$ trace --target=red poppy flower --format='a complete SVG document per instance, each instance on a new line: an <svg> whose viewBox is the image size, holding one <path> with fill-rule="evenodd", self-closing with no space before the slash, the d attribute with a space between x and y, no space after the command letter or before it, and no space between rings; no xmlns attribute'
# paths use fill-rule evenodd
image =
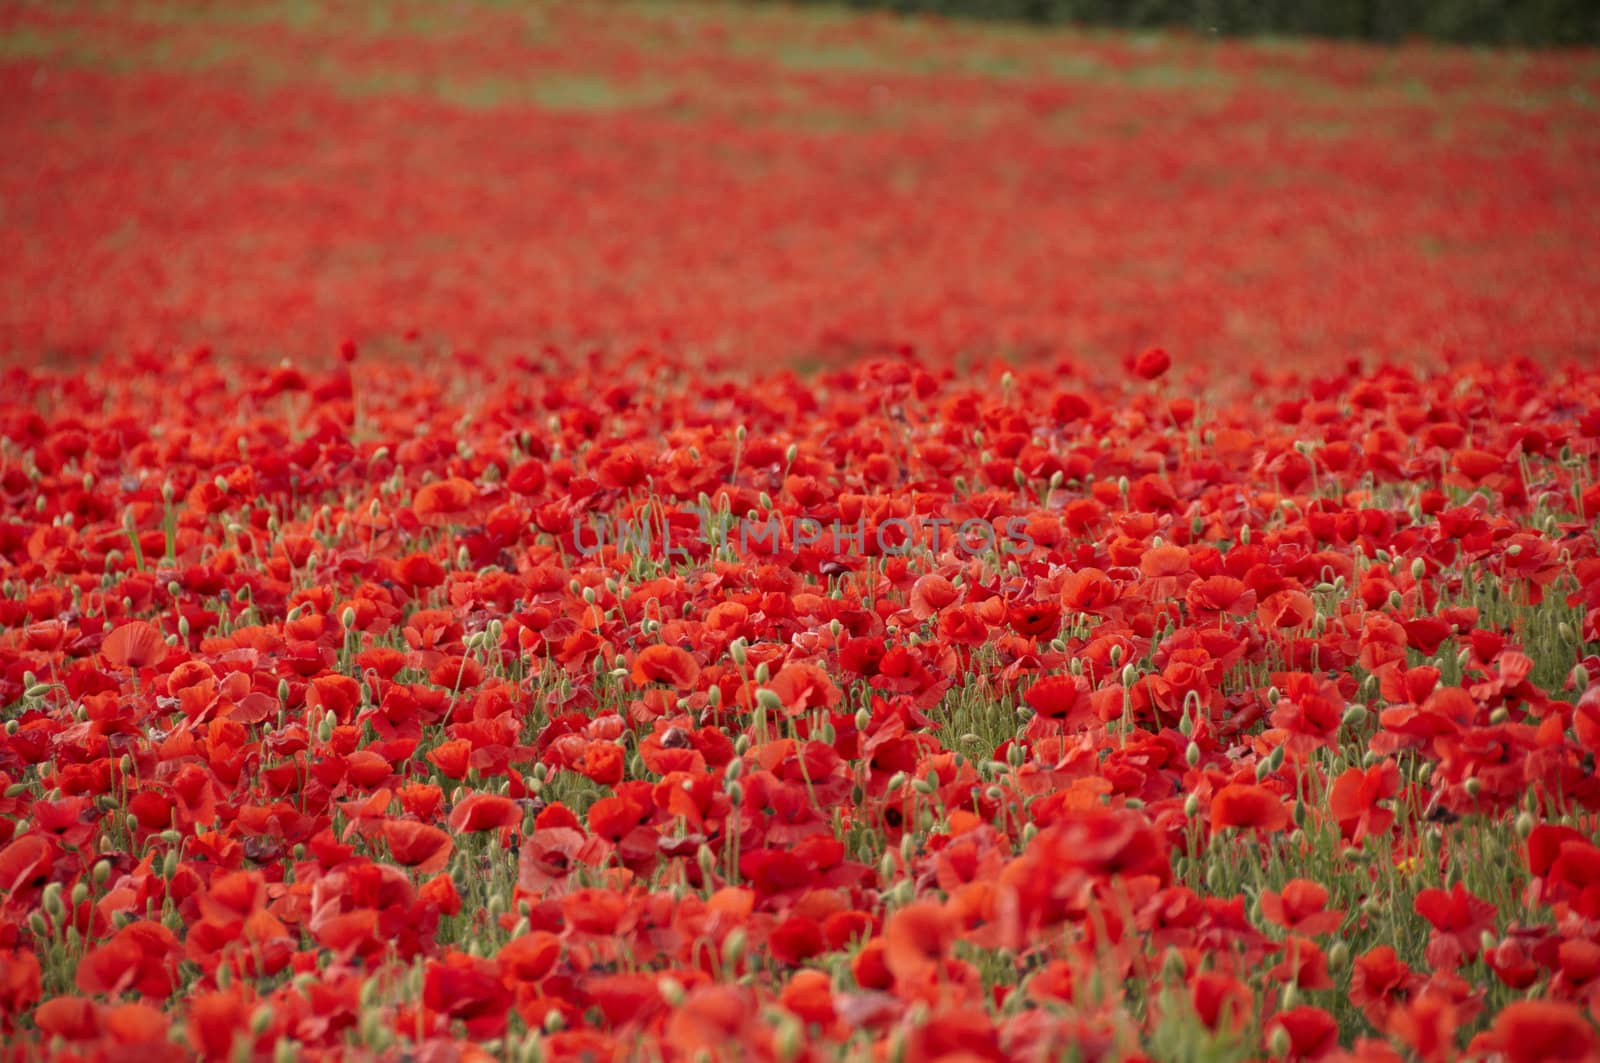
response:
<svg viewBox="0 0 1600 1063"><path fill-rule="evenodd" d="M677 647L659 644L647 647L636 656L632 667L631 676L633 682L639 686L654 682L664 682L680 691L693 689L700 673L699 665L689 653Z"/></svg>
<svg viewBox="0 0 1600 1063"><path fill-rule="evenodd" d="M1134 373L1144 380L1153 380L1163 375L1171 367L1171 358L1165 350L1159 347L1152 347L1141 352L1134 361Z"/></svg>
<svg viewBox="0 0 1600 1063"><path fill-rule="evenodd" d="M385 819L382 826L382 835L394 858L400 865L415 869L419 874L430 875L442 870L448 863L454 847L452 838L443 830L416 821Z"/></svg>
<svg viewBox="0 0 1600 1063"><path fill-rule="evenodd" d="M170 650L161 632L153 625L143 621L134 621L120 626L107 635L102 645L102 652L112 664L136 670L150 667L166 658Z"/></svg>
<svg viewBox="0 0 1600 1063"><path fill-rule="evenodd" d="M42 991L42 967L33 952L28 950L8 949L0 952L0 1030L12 1030L11 1017L21 1015L29 1010L40 1000Z"/></svg>
<svg viewBox="0 0 1600 1063"><path fill-rule="evenodd" d="M412 512L424 523L449 523L451 519L471 509L477 501L477 489L471 482L459 477L454 477L425 485L417 490L413 499Z"/></svg>
<svg viewBox="0 0 1600 1063"><path fill-rule="evenodd" d="M1510 1063L1575 1063L1596 1058L1600 1053L1600 1037L1575 1005L1563 1002L1534 1000L1510 1002L1496 1017L1490 1029L1474 1038L1468 1049L1475 1054L1498 1052Z"/></svg>
<svg viewBox="0 0 1600 1063"><path fill-rule="evenodd" d="M448 823L451 832L466 833L514 826L522 823L522 812L515 802L507 797L496 794L474 793L459 800L451 812Z"/></svg>
<svg viewBox="0 0 1600 1063"><path fill-rule="evenodd" d="M813 664L796 662L784 665L771 680L770 687L778 696L787 715L800 715L814 708L833 708L839 704L842 694L825 671Z"/></svg>
<svg viewBox="0 0 1600 1063"><path fill-rule="evenodd" d="M1025 696L1026 703L1042 717L1063 722L1069 730L1099 720L1091 704L1089 682L1083 676L1059 675L1044 678L1030 688Z"/></svg>
<svg viewBox="0 0 1600 1063"><path fill-rule="evenodd" d="M1260 786L1245 784L1230 784L1217 791L1210 806L1210 817L1213 833L1230 828L1237 828L1265 833L1282 831L1290 822L1289 812L1278 795Z"/></svg>
<svg viewBox="0 0 1600 1063"><path fill-rule="evenodd" d="M942 904L930 901L917 901L898 909L886 920L883 938L886 964L898 983L910 987L932 976L938 969L941 961L954 937L955 928Z"/></svg>
<svg viewBox="0 0 1600 1063"><path fill-rule="evenodd" d="M1328 890L1319 884L1303 879L1295 879L1286 884L1282 892L1265 890L1261 894L1260 900L1263 917L1297 934L1310 936L1331 933L1341 925L1343 912L1325 909L1329 895Z"/></svg>
<svg viewBox="0 0 1600 1063"><path fill-rule="evenodd" d="M452 950L446 953L442 961L429 962L424 972L422 1000L426 1007L463 1023L469 1035L476 1038L498 1037L505 1030L512 997L509 990L503 984L494 963Z"/></svg>

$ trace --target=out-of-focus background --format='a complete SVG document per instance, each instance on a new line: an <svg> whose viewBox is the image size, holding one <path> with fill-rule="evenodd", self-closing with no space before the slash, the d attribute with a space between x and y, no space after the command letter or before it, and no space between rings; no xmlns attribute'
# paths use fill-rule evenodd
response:
<svg viewBox="0 0 1600 1063"><path fill-rule="evenodd" d="M1016 21L910 17L821 5L681 3L296 3L50 3L0 8L0 208L8 243L0 290L0 349L12 362L198 343L266 358L328 355L345 336L390 353L670 346L715 362L809 366L876 349L1025 358L1042 351L1116 355L1158 342L1194 358L1436 357L1443 351L1588 357L1600 352L1600 59L1592 49L1460 48L1407 35L1548 43L1595 37L1588 5L1451 3L944 3L943 8L1027 16ZM1402 45L1288 36L1238 39L1209 29L1408 38ZM1062 16L1178 30L1128 32L1037 24Z"/></svg>
<svg viewBox="0 0 1600 1063"><path fill-rule="evenodd" d="M1125 0L843 0L848 7L1050 24L1078 24L1126 29L1183 28L1206 33L1270 35L1310 35L1392 42L1414 37L1446 42L1545 47L1600 42L1600 7L1585 0Z"/></svg>

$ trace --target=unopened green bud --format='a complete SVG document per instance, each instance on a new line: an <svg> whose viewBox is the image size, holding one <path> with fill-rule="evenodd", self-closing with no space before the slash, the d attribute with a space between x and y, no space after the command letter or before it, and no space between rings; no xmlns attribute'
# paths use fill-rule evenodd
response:
<svg viewBox="0 0 1600 1063"><path fill-rule="evenodd" d="M723 963L726 968L735 968L743 958L747 941L744 929L735 927L724 940L721 952Z"/></svg>

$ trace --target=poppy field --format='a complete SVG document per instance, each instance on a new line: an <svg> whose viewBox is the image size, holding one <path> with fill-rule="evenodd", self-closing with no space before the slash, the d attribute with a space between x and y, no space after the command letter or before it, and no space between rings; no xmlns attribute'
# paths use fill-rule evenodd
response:
<svg viewBox="0 0 1600 1063"><path fill-rule="evenodd" d="M1600 67L1594 52L1523 53L1021 30L758 5L298 3L13 5L0 10L0 212L9 238L0 305L0 1058L79 1060L613 1061L1583 1060L1600 1058Z"/></svg>

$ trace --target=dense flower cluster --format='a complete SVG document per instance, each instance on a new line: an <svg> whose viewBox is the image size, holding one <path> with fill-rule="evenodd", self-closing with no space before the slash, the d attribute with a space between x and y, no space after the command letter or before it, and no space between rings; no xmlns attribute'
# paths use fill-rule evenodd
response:
<svg viewBox="0 0 1600 1063"><path fill-rule="evenodd" d="M1582 826L1600 803L1592 762L1600 728L1600 565L1592 523L1600 512L1600 378L1513 362L1430 375L1387 366L1260 382L1275 402L1201 410L1162 385L1090 379L1067 364L963 375L893 359L800 379L710 385L688 373L633 393L606 384L660 370L655 354L589 376L457 363L478 401L419 400L430 372L367 364L354 357L324 370L243 370L200 351L85 379L13 371L0 542L7 566L0 925L9 1023L93 1052L183 1027L194 1050L225 1059L240 1035L319 1048L474 1038L543 1030L546 1057L612 1056L643 1035L685 1056L737 1042L744 1058L822 1058L850 1038L882 1039L910 1057L1052 1058L1070 1043L1092 1057L1131 1051L1164 1024L1301 1058L1327 1054L1343 1021L1431 1058L1454 1058L1460 1029L1515 1047L1531 1030L1584 1045L1600 938L1600 853ZM903 520L922 539L908 548L777 540L755 555L686 535L687 559L577 548L574 514L693 524L705 512ZM1034 550L1014 556L931 549L935 520L1025 521Z"/></svg>
<svg viewBox="0 0 1600 1063"><path fill-rule="evenodd" d="M404 26L287 26L247 6L199 14L40 8L10 13L0 83L33 106L0 168L8 221L24 234L6 284L0 448L0 1040L16 1055L76 1059L624 1060L1588 1059L1600 1055L1600 540L1600 367L1596 367L1595 136L1576 59L1538 58L1504 74L1523 96L1497 104L1470 56L1424 56L1414 93L1391 88L1378 51L1168 42L1170 68L1143 63L1137 42L1072 40L1100 83L1035 41L761 12L716 19L575 5L487 16L441 41ZM538 92L512 75L531 54L545 61ZM1300 127L1355 113L1361 133ZM577 50L613 80L577 82ZM1550 135L1537 149L1512 134L1530 121Z"/></svg>

